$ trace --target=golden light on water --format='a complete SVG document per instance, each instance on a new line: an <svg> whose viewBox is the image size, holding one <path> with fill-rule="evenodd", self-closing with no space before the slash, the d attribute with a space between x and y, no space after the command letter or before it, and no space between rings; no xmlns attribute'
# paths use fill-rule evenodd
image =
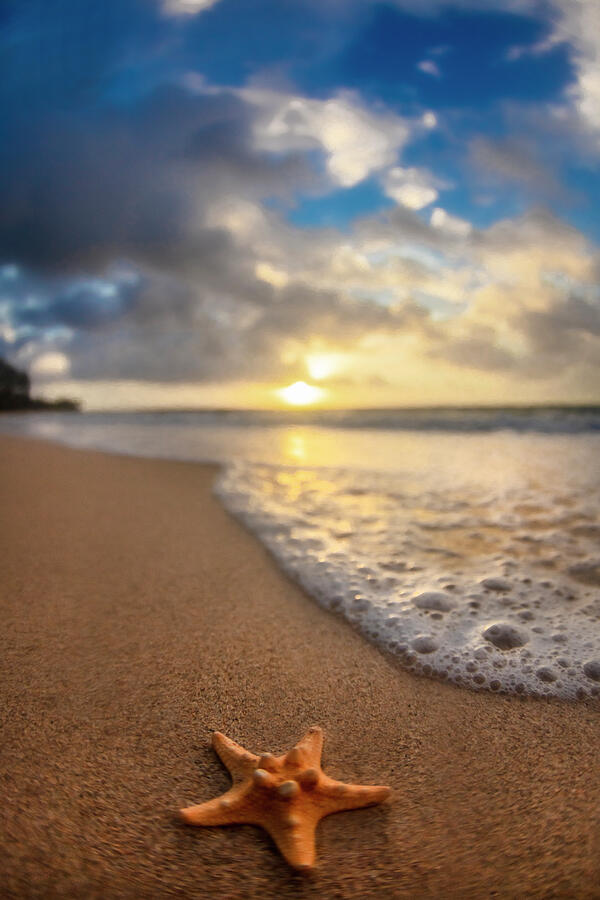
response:
<svg viewBox="0 0 600 900"><path fill-rule="evenodd" d="M298 381L288 386L280 389L276 391L277 395L287 404L295 406L306 406L317 402L323 399L329 393L324 389L311 385L303 381Z"/></svg>

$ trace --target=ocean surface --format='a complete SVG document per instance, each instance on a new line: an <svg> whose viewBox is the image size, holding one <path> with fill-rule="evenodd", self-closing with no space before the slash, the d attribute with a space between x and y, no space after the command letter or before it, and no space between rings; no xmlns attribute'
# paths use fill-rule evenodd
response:
<svg viewBox="0 0 600 900"><path fill-rule="evenodd" d="M328 413L173 412L1 415L0 432L21 434L75 446L143 456L220 463L223 469L214 489L224 505L266 545L283 569L323 606L341 615L409 670L443 677L472 689L575 698L600 695L600 408L558 408L496 409L376 410Z"/></svg>

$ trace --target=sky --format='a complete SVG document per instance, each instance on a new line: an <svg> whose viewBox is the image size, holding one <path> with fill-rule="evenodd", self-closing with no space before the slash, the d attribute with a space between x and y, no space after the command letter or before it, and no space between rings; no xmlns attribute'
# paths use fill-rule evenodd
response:
<svg viewBox="0 0 600 900"><path fill-rule="evenodd" d="M4 0L0 7L0 356L29 371L37 395L78 397L86 408L193 407L266 407L310 399L326 406L352 407L600 402L600 2L592 0L178 0ZM299 381L316 390L277 393Z"/></svg>

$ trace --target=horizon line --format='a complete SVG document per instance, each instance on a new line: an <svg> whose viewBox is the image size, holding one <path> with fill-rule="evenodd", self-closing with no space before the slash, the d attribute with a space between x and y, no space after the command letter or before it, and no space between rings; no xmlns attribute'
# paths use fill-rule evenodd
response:
<svg viewBox="0 0 600 900"><path fill-rule="evenodd" d="M600 400L596 402L572 403L551 402L547 403L502 404L440 404L424 405L336 407L307 407L301 408L279 407L120 407L112 407L88 409L82 408L79 412L88 413L209 413L218 414L241 413L277 413L287 415L342 413L360 413L460 411L482 411L505 410L519 411L540 410L600 410Z"/></svg>

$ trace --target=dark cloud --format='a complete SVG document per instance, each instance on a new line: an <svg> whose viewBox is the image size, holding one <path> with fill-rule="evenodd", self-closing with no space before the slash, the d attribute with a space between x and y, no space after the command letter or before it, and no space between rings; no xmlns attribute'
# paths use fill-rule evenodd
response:
<svg viewBox="0 0 600 900"><path fill-rule="evenodd" d="M592 301L578 295L570 295L563 298L558 298L548 309L527 311L518 317L517 326L522 332L530 347L530 352L524 366L528 375L540 377L552 376L558 371L576 364L588 363L597 365L600 354L600 298Z"/></svg>
<svg viewBox="0 0 600 900"><path fill-rule="evenodd" d="M353 300L340 293L312 288L306 284L292 283L280 289L245 276L243 270L217 265L207 280L186 281L160 270L108 271L102 279L81 279L56 285L56 292L36 293L33 279L23 279L19 296L13 295L13 323L19 336L10 349L21 354L33 342L47 342L49 335L56 335L55 348L68 353L72 376L77 379L127 379L163 382L222 380L241 378L270 379L304 377L305 365L302 358L290 361L281 355L286 341L308 343L315 335L341 350L352 349L365 334L425 331L429 323L428 313L411 302L392 310L374 303Z"/></svg>
<svg viewBox="0 0 600 900"><path fill-rule="evenodd" d="M586 246L586 239L575 227L560 219L549 210L541 205L531 208L521 216L515 219L509 218L500 220L485 230L474 232L473 242L481 251L504 252L510 253L528 246L537 255L553 245L562 248L570 247L582 253Z"/></svg>
<svg viewBox="0 0 600 900"><path fill-rule="evenodd" d="M113 257L127 255L177 264L200 257L204 246L213 239L202 232L202 214L207 202L225 193L253 198L288 195L311 176L299 157L290 155L275 160L252 149L251 120L246 104L229 94L195 96L173 85L158 90L131 108L111 108L91 113L86 119L68 112L41 116L27 127L27 134L1 150L0 189L4 200L0 209L0 246L5 257L36 267L60 269L102 264Z"/></svg>
<svg viewBox="0 0 600 900"><path fill-rule="evenodd" d="M487 371L504 372L515 368L516 361L514 355L499 345L496 334L493 329L474 326L467 337L443 339L432 353L436 358L440 357L461 367Z"/></svg>
<svg viewBox="0 0 600 900"><path fill-rule="evenodd" d="M284 340L306 341L315 335L341 348L352 348L365 333L390 333L412 328L427 317L422 310L409 306L397 311L391 311L372 303L351 301L333 292L321 291L297 284L278 291L263 283L255 287L252 302L240 297L214 303L214 295L200 286L182 286L179 282L168 284L162 275L153 280L147 279L133 306L108 340L88 329L80 331L70 347L73 376L79 378L102 378L109 372L113 378L169 382L246 378L267 379L300 376L305 372L303 360L291 362L282 359L281 351ZM163 301L167 293L170 302Z"/></svg>
<svg viewBox="0 0 600 900"><path fill-rule="evenodd" d="M479 169L479 179L485 184L493 186L498 183L512 183L518 185L528 193L540 197L565 197L567 192L558 182L550 167L539 157L540 150L535 145L535 141L514 137L497 140L479 136L473 139L469 146L469 164Z"/></svg>

